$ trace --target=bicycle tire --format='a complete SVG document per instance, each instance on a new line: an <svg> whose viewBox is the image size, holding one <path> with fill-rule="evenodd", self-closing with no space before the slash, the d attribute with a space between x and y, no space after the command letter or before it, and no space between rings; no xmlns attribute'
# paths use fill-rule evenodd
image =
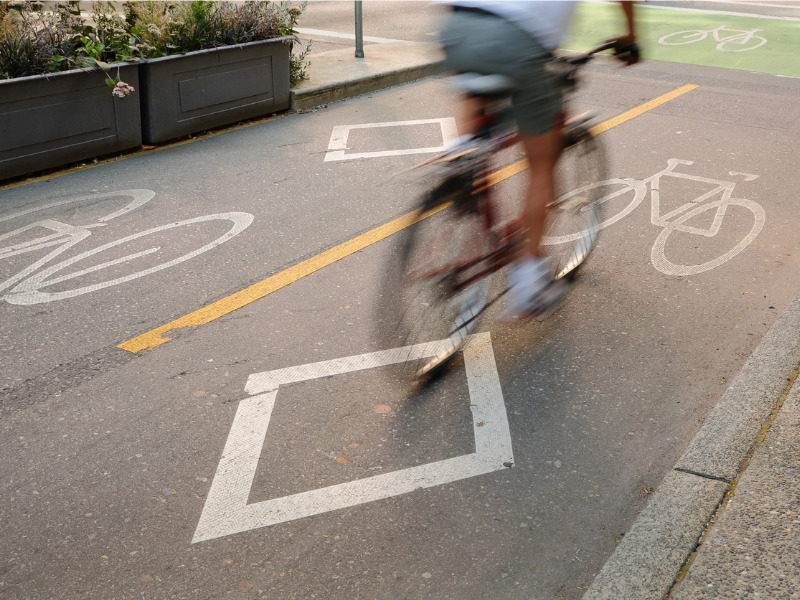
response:
<svg viewBox="0 0 800 600"><path fill-rule="evenodd" d="M66 299L127 282L181 263L207 251L227 241L248 227L254 219L252 214L240 212L232 212L201 216L153 228L110 242L48 267L27 278L10 290L2 298L11 304L22 305L29 305ZM191 225L213 220L230 220L233 226L225 233L200 248L164 263L130 274L107 281L96 283L92 285L56 292L44 292L39 289L114 265L134 260L151 252L146 251L116 259L74 274L48 280L53 274L71 265L104 251L145 236L187 225Z"/></svg>
<svg viewBox="0 0 800 600"><path fill-rule="evenodd" d="M468 173L455 180L451 179L442 183L424 198L416 212L413 224L403 230L387 266L379 299L378 318L378 333L382 343L389 347L407 347L409 359L403 374L416 383L426 383L436 378L464 346L486 306L491 287L492 272L481 272L485 267L484 259L493 249L494 234L487 228L487 217L482 208L485 196L470 193L472 178ZM449 340L435 356L412 359L419 344Z"/></svg>
<svg viewBox="0 0 800 600"><path fill-rule="evenodd" d="M543 251L549 258L554 279L574 278L594 248L603 222L604 204L601 200L600 187L595 183L603 180L605 173L605 156L601 142L585 126L570 130L566 143L570 145L563 152L556 170L557 198L548 208L542 241Z"/></svg>
<svg viewBox="0 0 800 600"><path fill-rule="evenodd" d="M731 198L724 202L716 202L700 206L685 213L680 217L671 222L659 234L651 250L651 261L655 268L666 275L682 276L695 275L715 268L730 260L746 248L760 232L765 222L765 211L760 205L753 201L745 199ZM676 231L681 231L687 233L696 233L688 228L684 228L683 223L711 209L719 210L722 205L726 208L731 205L743 207L753 213L754 222L750 230L740 242L721 256L706 262L692 265L675 264L666 257L666 246L669 236ZM706 237L713 237L707 233Z"/></svg>

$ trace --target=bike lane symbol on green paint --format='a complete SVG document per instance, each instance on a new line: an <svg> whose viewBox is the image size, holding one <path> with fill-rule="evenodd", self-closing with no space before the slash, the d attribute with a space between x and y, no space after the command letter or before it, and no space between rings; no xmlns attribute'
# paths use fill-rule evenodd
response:
<svg viewBox="0 0 800 600"><path fill-rule="evenodd" d="M648 59L800 77L800 19L761 18L709 12L696 12L688 10L674 10L639 4L637 8L637 25L644 58ZM572 50L584 50L594 46L615 32L625 30L618 5L601 3L582 3L578 8L572 30L563 47Z"/></svg>

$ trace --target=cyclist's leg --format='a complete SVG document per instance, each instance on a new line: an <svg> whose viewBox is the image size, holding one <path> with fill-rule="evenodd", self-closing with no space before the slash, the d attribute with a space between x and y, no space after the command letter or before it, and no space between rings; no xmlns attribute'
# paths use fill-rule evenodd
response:
<svg viewBox="0 0 800 600"><path fill-rule="evenodd" d="M521 139L529 164L529 179L525 205L525 219L528 229L528 238L526 248L527 253L532 256L541 257L541 241L547 206L555 200L555 168L562 145L561 132L559 128L555 128L541 135L531 135L521 134Z"/></svg>
<svg viewBox="0 0 800 600"><path fill-rule="evenodd" d="M561 109L561 90L558 80L545 69L552 56L533 39L529 37L526 43L524 64L520 66L520 88L512 95L512 110L518 126L520 138L528 160L528 183L524 199L525 205L524 214L528 235L524 254L511 266L509 277L511 298L504 319L514 321L546 311L565 290L561 286L557 289L550 285L549 267L541 256L541 242L545 224L547 207L555 201L555 170L563 145L559 116Z"/></svg>
<svg viewBox="0 0 800 600"><path fill-rule="evenodd" d="M486 13L470 11L454 11L441 33L441 39L448 64L454 71L505 75L516 82L517 88L512 95L512 109L530 163L529 182L524 200L526 221L531 232L524 257L511 270L511 317L527 315L534 300L547 284L546 267L542 264L538 249L543 231L546 207L554 198L553 172L561 146L560 131L557 125L561 104L561 95L557 78L545 69L552 56L532 36L508 20Z"/></svg>
<svg viewBox="0 0 800 600"><path fill-rule="evenodd" d="M546 217L546 208L555 200L555 167L562 145L560 129L555 128L541 135L521 135L522 141L529 164L529 179L525 202L524 216L528 231L528 238L525 245L525 252L511 265L509 274L510 298L507 310L501 318L506 321L514 322L546 312L560 299L566 289L566 282L560 280L556 285L552 285L550 267L541 252L541 243Z"/></svg>

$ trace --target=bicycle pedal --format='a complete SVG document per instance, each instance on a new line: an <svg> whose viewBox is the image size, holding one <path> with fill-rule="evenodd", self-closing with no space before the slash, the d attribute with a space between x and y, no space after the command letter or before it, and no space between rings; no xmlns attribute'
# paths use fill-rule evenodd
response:
<svg viewBox="0 0 800 600"><path fill-rule="evenodd" d="M576 127L584 125L595 118L597 112L591 111L587 111L580 114L573 116L566 120L565 124L565 128L569 128Z"/></svg>

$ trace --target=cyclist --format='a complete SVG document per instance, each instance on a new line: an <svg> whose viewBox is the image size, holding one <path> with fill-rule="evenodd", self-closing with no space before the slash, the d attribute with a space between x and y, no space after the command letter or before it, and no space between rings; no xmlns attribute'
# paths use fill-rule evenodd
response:
<svg viewBox="0 0 800 600"><path fill-rule="evenodd" d="M571 1L471 0L445 0L453 10L440 36L448 65L453 71L504 75L516 82L512 97L512 111L529 164L524 216L529 235L522 256L510 266L509 276L510 298L507 309L501 319L512 322L542 314L555 305L566 289L566 284L552 285L546 261L541 257L540 246L546 215L546 207L555 197L554 171L562 146L559 116L561 109L561 91L555 77L547 71L546 66L569 25L576 3ZM468 145L472 133L478 131L484 102L476 97L466 97L462 103L461 125L466 134L453 145ZM617 55L624 56L629 65L636 61L633 2L621 3L628 29L627 35L615 38Z"/></svg>

